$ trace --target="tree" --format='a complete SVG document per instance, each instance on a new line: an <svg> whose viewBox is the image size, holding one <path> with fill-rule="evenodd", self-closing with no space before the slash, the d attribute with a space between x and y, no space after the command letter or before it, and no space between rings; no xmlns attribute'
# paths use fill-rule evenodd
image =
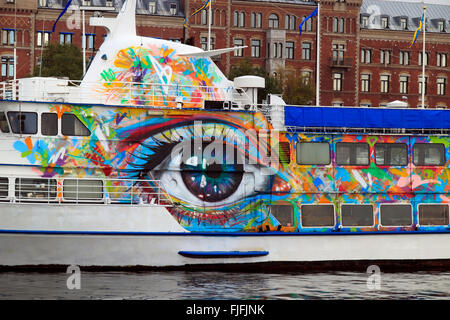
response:
<svg viewBox="0 0 450 320"><path fill-rule="evenodd" d="M257 66L252 65L249 59L245 58L237 64L233 66L228 77L231 81L232 80L237 77L247 75L252 75L259 76L265 78L265 88L258 89L258 103L261 103L262 99L266 98L268 94L281 94L281 84L279 80L274 76L267 74L263 67Z"/></svg>
<svg viewBox="0 0 450 320"><path fill-rule="evenodd" d="M70 79L77 80L82 78L83 74L83 59L81 50L76 46L72 44L67 45L55 44L49 44L43 52L41 62L42 65L37 65L34 70L33 76L52 77L67 77Z"/></svg>
<svg viewBox="0 0 450 320"><path fill-rule="evenodd" d="M315 95L315 87L311 83L311 79L310 79L303 75L298 76L296 70L292 69L281 69L277 72L279 80L282 84L283 99L287 104L300 105L310 105Z"/></svg>

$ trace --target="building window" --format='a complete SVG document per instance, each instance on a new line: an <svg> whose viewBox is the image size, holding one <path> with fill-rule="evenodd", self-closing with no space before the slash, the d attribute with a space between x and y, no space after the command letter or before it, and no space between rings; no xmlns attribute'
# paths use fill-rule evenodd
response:
<svg viewBox="0 0 450 320"><path fill-rule="evenodd" d="M95 34L85 34L86 48L89 49L94 49L95 39Z"/></svg>
<svg viewBox="0 0 450 320"><path fill-rule="evenodd" d="M365 16L363 14L361 17L361 28L368 28L369 22L369 16Z"/></svg>
<svg viewBox="0 0 450 320"><path fill-rule="evenodd" d="M371 63L372 61L372 50L370 49L361 49L361 63Z"/></svg>
<svg viewBox="0 0 450 320"><path fill-rule="evenodd" d="M381 225L386 226L410 226L412 223L412 210L411 205L407 204L401 204L397 205L393 204L380 204Z"/></svg>
<svg viewBox="0 0 450 320"><path fill-rule="evenodd" d="M371 77L370 74L362 74L361 77L361 92L370 92L370 81Z"/></svg>
<svg viewBox="0 0 450 320"><path fill-rule="evenodd" d="M234 27L238 27L239 25L239 13L238 11L234 11L233 16L233 25Z"/></svg>
<svg viewBox="0 0 450 320"><path fill-rule="evenodd" d="M383 64L390 64L391 62L391 51L389 50L380 50L380 63Z"/></svg>
<svg viewBox="0 0 450 320"><path fill-rule="evenodd" d="M239 17L239 26L241 27L245 27L245 12L240 12Z"/></svg>
<svg viewBox="0 0 450 320"><path fill-rule="evenodd" d="M311 60L311 50L312 44L307 42L303 42L302 45L302 59L305 60Z"/></svg>
<svg viewBox="0 0 450 320"><path fill-rule="evenodd" d="M58 121L57 114L55 113L42 113L41 116L41 134L47 136L54 136L58 134Z"/></svg>
<svg viewBox="0 0 450 320"><path fill-rule="evenodd" d="M88 128L78 119L76 115L67 113L63 113L61 121L62 125L62 134L66 136L89 136L90 132Z"/></svg>
<svg viewBox="0 0 450 320"><path fill-rule="evenodd" d="M410 52L406 51L400 51L399 64L402 65L409 65L410 63Z"/></svg>
<svg viewBox="0 0 450 320"><path fill-rule="evenodd" d="M4 77L13 77L14 75L14 58L12 57L2 57L1 60L1 76Z"/></svg>
<svg viewBox="0 0 450 320"><path fill-rule="evenodd" d="M388 75L381 75L380 78L380 92L383 93L389 93L389 84L390 76Z"/></svg>
<svg viewBox="0 0 450 320"><path fill-rule="evenodd" d="M67 33L61 32L60 35L60 44L64 45L65 44L71 44L72 42L72 38L73 34L71 33Z"/></svg>
<svg viewBox="0 0 450 320"><path fill-rule="evenodd" d="M42 7L46 7L47 5L47 0L39 0L39 6Z"/></svg>
<svg viewBox="0 0 450 320"><path fill-rule="evenodd" d="M336 18L333 18L333 32L336 33L338 32L338 28L339 22L338 18L334 17Z"/></svg>
<svg viewBox="0 0 450 320"><path fill-rule="evenodd" d="M38 47L45 46L46 46L49 44L49 40L51 32L47 31L38 31L37 34L37 39L36 43Z"/></svg>
<svg viewBox="0 0 450 320"><path fill-rule="evenodd" d="M365 166L369 164L369 145L366 143L336 143L336 165L361 165Z"/></svg>
<svg viewBox="0 0 450 320"><path fill-rule="evenodd" d="M82 0L82 6L90 6L91 5L91 1L89 0Z"/></svg>
<svg viewBox="0 0 450 320"><path fill-rule="evenodd" d="M408 164L407 151L407 145L402 143L375 143L375 159L377 165L386 166L405 166Z"/></svg>
<svg viewBox="0 0 450 320"><path fill-rule="evenodd" d="M272 29L278 29L279 25L279 19L278 15L274 14L270 14L268 20L269 24L269 28Z"/></svg>
<svg viewBox="0 0 450 320"><path fill-rule="evenodd" d="M171 3L170 6L170 14L173 15L177 15L177 4L175 3Z"/></svg>
<svg viewBox="0 0 450 320"><path fill-rule="evenodd" d="M419 214L419 224L424 226L443 225L449 225L449 209L448 204L419 204L418 208Z"/></svg>
<svg viewBox="0 0 450 320"><path fill-rule="evenodd" d="M113 0L106 0L106 7L113 7ZM150 13L152 13L151 11Z"/></svg>
<svg viewBox="0 0 450 320"><path fill-rule="evenodd" d="M330 148L329 143L323 142L299 142L296 147L296 151L297 163L301 165L326 165L330 164Z"/></svg>
<svg viewBox="0 0 450 320"><path fill-rule="evenodd" d="M65 179L63 182L63 195L64 199L69 200L102 200L103 196L103 182L100 180L91 180Z"/></svg>
<svg viewBox="0 0 450 320"><path fill-rule="evenodd" d="M302 31L312 31L312 22L313 18L312 18L308 20L302 25ZM301 21L304 21L307 17L308 16L303 16L303 20Z"/></svg>
<svg viewBox="0 0 450 320"><path fill-rule="evenodd" d="M345 20L344 18L340 18L339 21L339 32L341 33L345 33Z"/></svg>
<svg viewBox="0 0 450 320"><path fill-rule="evenodd" d="M333 44L332 49L333 47L332 55L333 53L333 62L338 64L343 63L344 59L345 49L346 51L345 46L344 44Z"/></svg>
<svg viewBox="0 0 450 320"><path fill-rule="evenodd" d="M261 41L259 40L251 40L251 57L259 58L260 57Z"/></svg>
<svg viewBox="0 0 450 320"><path fill-rule="evenodd" d="M294 49L295 47L294 42L290 41L287 41L285 45L286 45L286 59L294 59Z"/></svg>
<svg viewBox="0 0 450 320"><path fill-rule="evenodd" d="M302 71L301 74L301 79L303 84L305 85L309 85L311 83L312 73L313 72L307 71Z"/></svg>
<svg viewBox="0 0 450 320"><path fill-rule="evenodd" d="M290 227L294 225L294 209L292 205L270 205L269 208L270 212L276 219L281 225Z"/></svg>
<svg viewBox="0 0 450 320"><path fill-rule="evenodd" d="M444 144L438 143L415 143L413 149L413 163L418 166L441 166L445 164L445 148Z"/></svg>
<svg viewBox="0 0 450 320"><path fill-rule="evenodd" d="M440 95L445 95L446 93L446 78L439 77L438 79L437 77L437 94Z"/></svg>
<svg viewBox="0 0 450 320"><path fill-rule="evenodd" d="M242 39L234 39L234 46L237 47L244 46L244 40ZM234 51L234 56L241 57L243 56L243 49L239 49Z"/></svg>
<svg viewBox="0 0 450 320"><path fill-rule="evenodd" d="M12 132L16 134L37 134L37 113L33 112L15 112L11 111L7 113Z"/></svg>
<svg viewBox="0 0 450 320"><path fill-rule="evenodd" d="M341 73L333 73L333 90L336 91L342 91L342 86L343 74Z"/></svg>
<svg viewBox="0 0 450 320"><path fill-rule="evenodd" d="M418 86L419 90L419 94L422 94L423 79L422 76L419 76L419 81L418 79L419 83ZM426 75L425 80L425 84L424 82L425 88L425 89L424 93L427 94L428 82L428 78Z"/></svg>
<svg viewBox="0 0 450 320"><path fill-rule="evenodd" d="M408 30L407 19L408 18L401 18L400 21L400 26L402 30Z"/></svg>
<svg viewBox="0 0 450 320"><path fill-rule="evenodd" d="M422 65L423 61L423 56L422 52L419 52L418 61L418 65ZM429 55L427 52L424 57L425 59L425 66L429 65L428 64L429 59Z"/></svg>
<svg viewBox="0 0 450 320"><path fill-rule="evenodd" d="M3 45L14 45L16 36L16 31L13 29L2 29L2 41Z"/></svg>
<svg viewBox="0 0 450 320"><path fill-rule="evenodd" d="M44 201L53 200L56 198L56 179L32 178L17 178L15 184L15 194L17 198L24 200L40 200Z"/></svg>
<svg viewBox="0 0 450 320"><path fill-rule="evenodd" d="M381 17L381 28L384 29L388 29L389 27L389 18L387 17Z"/></svg>
<svg viewBox="0 0 450 320"><path fill-rule="evenodd" d="M335 222L334 215L334 205L301 205L301 223L303 227L330 227L334 226Z"/></svg>
<svg viewBox="0 0 450 320"><path fill-rule="evenodd" d="M409 88L409 77L407 76L401 76L399 77L400 83L400 93L404 94L408 94Z"/></svg>
<svg viewBox="0 0 450 320"><path fill-rule="evenodd" d="M373 205L342 205L341 208L342 225L351 227L360 226L374 226L374 222Z"/></svg>
<svg viewBox="0 0 450 320"><path fill-rule="evenodd" d="M209 50L208 49L208 37L202 37L200 38L201 44L201 48L205 51ZM215 43L215 38L213 37L211 37L210 48L212 50L214 49Z"/></svg>
<svg viewBox="0 0 450 320"><path fill-rule="evenodd" d="M447 67L447 54L445 53L437 53L437 66L442 67Z"/></svg>
<svg viewBox="0 0 450 320"><path fill-rule="evenodd" d="M251 13L251 27L254 28L261 28L262 24L262 14L260 13L253 13L255 12Z"/></svg>
<svg viewBox="0 0 450 320"><path fill-rule="evenodd" d="M439 21L438 24L438 31L441 32L445 32L446 30L445 21Z"/></svg>
<svg viewBox="0 0 450 320"><path fill-rule="evenodd" d="M207 9L203 9L201 12L201 23L202 25L206 25L207 23L208 10Z"/></svg>
<svg viewBox="0 0 450 320"><path fill-rule="evenodd" d="M293 15L286 15L285 18L285 29L288 30L295 30L296 28L296 17Z"/></svg>

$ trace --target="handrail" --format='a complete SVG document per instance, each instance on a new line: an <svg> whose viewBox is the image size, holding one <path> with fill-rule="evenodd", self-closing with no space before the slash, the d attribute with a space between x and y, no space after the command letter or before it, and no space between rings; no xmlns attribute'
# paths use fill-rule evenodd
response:
<svg viewBox="0 0 450 320"><path fill-rule="evenodd" d="M177 84L145 83L147 82L108 81L88 82L84 81L53 78L25 78L23 79L11 80L0 82L0 100L14 100L44 102L84 103L114 105L127 105L149 107L190 108L204 108L205 100L220 101L232 101L240 107L250 104L251 100L244 91L234 87L202 86L193 86Z"/></svg>
<svg viewBox="0 0 450 320"><path fill-rule="evenodd" d="M30 177L21 176L19 177L0 177L0 201L16 203L25 203L29 202L36 203L50 203L81 204L86 203L93 204L118 204L141 205L162 206L166 207L173 206L173 202L161 186L159 180L97 178L75 178L71 177L63 178L52 178Z"/></svg>

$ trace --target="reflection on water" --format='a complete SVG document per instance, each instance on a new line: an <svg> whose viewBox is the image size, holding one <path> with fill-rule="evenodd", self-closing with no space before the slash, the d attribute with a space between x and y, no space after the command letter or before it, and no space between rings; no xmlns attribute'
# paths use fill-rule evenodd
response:
<svg viewBox="0 0 450 320"><path fill-rule="evenodd" d="M363 273L345 272L298 274L279 274L204 272L85 272L81 271L81 289L68 290L66 283L69 273L30 273L8 272L0 273L0 299L150 299L154 300L167 299L187 300L192 299L272 299L286 299L291 300L302 299L450 299L450 272L404 273L381 273L381 285L379 290L370 290L367 285L368 274Z"/></svg>

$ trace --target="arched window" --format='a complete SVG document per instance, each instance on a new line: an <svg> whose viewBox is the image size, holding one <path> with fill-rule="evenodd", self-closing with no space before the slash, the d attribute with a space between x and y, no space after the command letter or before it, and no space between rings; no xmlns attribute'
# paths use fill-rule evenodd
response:
<svg viewBox="0 0 450 320"><path fill-rule="evenodd" d="M233 18L233 25L234 27L238 27L239 23L238 25L239 21L239 13L238 11L234 11Z"/></svg>
<svg viewBox="0 0 450 320"><path fill-rule="evenodd" d="M268 22L269 20L269 28L276 29L279 27L279 17L275 14L270 14L269 17Z"/></svg>
<svg viewBox="0 0 450 320"><path fill-rule="evenodd" d="M245 27L245 12L240 12L239 19L239 26L241 27Z"/></svg>

